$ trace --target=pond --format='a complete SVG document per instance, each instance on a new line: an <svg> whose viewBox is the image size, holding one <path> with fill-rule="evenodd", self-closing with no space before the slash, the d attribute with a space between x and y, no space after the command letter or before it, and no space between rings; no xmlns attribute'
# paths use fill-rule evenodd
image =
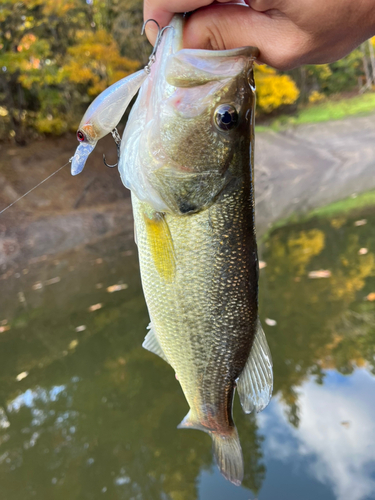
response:
<svg viewBox="0 0 375 500"><path fill-rule="evenodd" d="M0 277L0 500L97 500L101 499L126 500L295 500L367 500L375 498L375 374L375 209L370 207L343 215L332 215L287 224L269 233L260 244L260 314L273 356L275 383L273 399L265 411L255 416L244 415L236 398L234 413L242 444L245 462L245 478L240 488L224 480L213 463L210 437L201 432L175 429L187 412L187 404L172 369L160 359L141 347L149 320L142 293L135 245L121 235L56 258L36 257L25 267L11 268Z"/></svg>

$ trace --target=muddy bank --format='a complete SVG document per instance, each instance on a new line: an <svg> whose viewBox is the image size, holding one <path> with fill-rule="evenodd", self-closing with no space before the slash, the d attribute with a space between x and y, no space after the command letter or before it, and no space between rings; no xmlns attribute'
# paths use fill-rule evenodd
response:
<svg viewBox="0 0 375 500"><path fill-rule="evenodd" d="M280 219L295 213L302 213L348 197L355 193L365 192L375 188L375 114L364 117L357 117L333 122L304 125L278 133L270 132L259 134L256 138L255 160L256 207L256 220L259 233L263 233L266 228Z"/></svg>
<svg viewBox="0 0 375 500"><path fill-rule="evenodd" d="M278 220L294 213L307 211L348 196L375 188L375 114L335 122L300 126L283 132L264 132L257 134L255 154L256 212L258 233L262 234L267 228ZM104 152L109 163L115 161L116 150L111 138L107 137L98 144L82 174L72 178L68 165L54 176L0 216L0 261L3 271L12 263L65 252L116 234L131 238L133 234L129 192L123 187L116 169L108 169L103 165L102 158ZM72 134L62 138L39 141L22 148L2 145L0 149L0 210L20 196L67 162L74 153L77 142Z"/></svg>

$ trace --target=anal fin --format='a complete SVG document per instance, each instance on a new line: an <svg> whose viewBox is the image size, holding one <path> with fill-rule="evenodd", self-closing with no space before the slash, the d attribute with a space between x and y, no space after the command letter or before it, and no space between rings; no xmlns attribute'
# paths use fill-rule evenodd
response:
<svg viewBox="0 0 375 500"><path fill-rule="evenodd" d="M250 413L254 410L258 412L262 411L268 404L272 396L273 380L272 360L271 355L266 338L259 319L258 320L257 330L248 360L240 376L237 380L237 388L242 407L245 413Z"/></svg>
<svg viewBox="0 0 375 500"><path fill-rule="evenodd" d="M150 323L148 327L149 328L149 332L148 332L142 345L142 347L151 352L157 355L162 358L162 359L168 363L170 363L169 362L156 336L155 332L153 328L152 323Z"/></svg>
<svg viewBox="0 0 375 500"><path fill-rule="evenodd" d="M195 418L191 410L190 410L183 420L181 422L177 427L179 429L191 429L200 430L206 432L210 432L210 429L201 424L197 418Z"/></svg>

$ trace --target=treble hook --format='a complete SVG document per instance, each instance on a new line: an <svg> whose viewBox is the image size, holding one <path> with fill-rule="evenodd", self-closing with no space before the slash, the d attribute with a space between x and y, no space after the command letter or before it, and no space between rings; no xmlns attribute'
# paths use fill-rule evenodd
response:
<svg viewBox="0 0 375 500"><path fill-rule="evenodd" d="M147 19L144 23L142 28L141 35L143 35L145 31L145 28L148 22L153 22L157 25L158 31L157 37L151 54L149 58L149 63L145 66L144 70L149 74L150 72L151 65L155 62L156 58L156 54L157 50L162 38L162 36L165 30L169 28L173 28L173 26L169 25L166 26L162 28L161 29L159 24L156 20L152 19Z"/></svg>
<svg viewBox="0 0 375 500"><path fill-rule="evenodd" d="M143 36L147 23L153 21L157 26L158 30L158 34L151 55L150 55L148 64L144 68L147 74L149 74L151 70L151 65L155 62L156 58L156 53L159 45L161 41L162 36L165 30L169 28L173 28L173 26L168 25L162 28L160 26L156 20L152 19L149 19L144 22L141 33ZM120 157L120 152L121 140L120 136L116 128L111 131L111 133L113 138L115 142L117 147L117 151L118 161ZM103 161L106 166L110 168L117 167L118 163L111 165L106 162L105 154L103 154Z"/></svg>
<svg viewBox="0 0 375 500"><path fill-rule="evenodd" d="M121 138L117 130L117 128L116 128L111 131L111 134L116 144L117 148L117 153L118 159L119 161L120 155ZM103 154L103 161L104 163L107 167L112 168L116 167L118 165L118 161L116 164L111 165L106 162L105 154Z"/></svg>

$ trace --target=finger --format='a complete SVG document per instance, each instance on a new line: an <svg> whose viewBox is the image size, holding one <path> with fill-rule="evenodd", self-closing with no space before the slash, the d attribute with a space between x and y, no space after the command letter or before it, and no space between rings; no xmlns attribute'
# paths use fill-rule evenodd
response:
<svg viewBox="0 0 375 500"><path fill-rule="evenodd" d="M259 61L270 65L278 69L289 69L299 64L302 54L307 50L306 45L308 41L304 33L299 31L292 22L278 11L276 16L256 11L251 8L237 5L223 5L215 4L193 13L188 19L184 31L184 47L191 48L212 49L216 50L229 49L245 46L256 46L260 51Z"/></svg>
<svg viewBox="0 0 375 500"><path fill-rule="evenodd" d="M189 12L211 4L215 0L144 0L144 20L153 19L157 21L161 27L167 26L175 13L180 13ZM148 23L145 30L150 43L154 44L158 33L158 29L154 23Z"/></svg>
<svg viewBox="0 0 375 500"><path fill-rule="evenodd" d="M282 5L282 0L247 0L247 4L254 10L258 11L259 12L265 12L274 9L280 9Z"/></svg>

